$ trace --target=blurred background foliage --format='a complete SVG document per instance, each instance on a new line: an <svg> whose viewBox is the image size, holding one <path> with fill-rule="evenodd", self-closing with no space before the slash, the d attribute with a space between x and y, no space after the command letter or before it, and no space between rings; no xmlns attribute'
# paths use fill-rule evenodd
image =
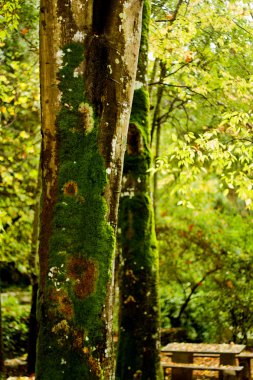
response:
<svg viewBox="0 0 253 380"><path fill-rule="evenodd" d="M38 2L33 0L14 0L10 1L0 0L0 286L2 293L2 315L3 349L5 358L12 358L27 353L28 339L28 326L31 300L29 287L30 279L30 273L35 271L29 266L31 253L32 231L36 198L40 145L39 75L38 37L38 19L39 13ZM24 294L26 294L26 302L23 302Z"/></svg>
<svg viewBox="0 0 253 380"><path fill-rule="evenodd" d="M253 294L251 279L253 261L252 210L253 206L252 177L253 160L252 117L253 72L252 61L253 9L251 1L190 1L155 1L153 7L150 59L150 88L152 109L151 119L154 155L156 159L152 170L155 180L154 193L157 233L160 251L160 267L162 322L163 328L179 329L184 339L200 341L219 342L232 341L249 343L253 330L252 308Z"/></svg>
<svg viewBox="0 0 253 380"><path fill-rule="evenodd" d="M3 316L2 320L4 333L3 338L4 353L5 357L10 359L22 356L27 353L28 345L29 316L30 307L29 304L30 299L29 294L24 297L24 292L20 298L21 294L11 293L7 294L3 298L2 304L3 312Z"/></svg>
<svg viewBox="0 0 253 380"><path fill-rule="evenodd" d="M5 29L6 34L0 43L0 124L1 128L0 143L0 163L1 167L0 178L0 231L1 261L15 262L20 271L25 272L28 268L28 259L31 248L31 236L38 168L40 144L39 80L38 55L38 8L35 1L22 0L13 2L6 2L1 11L1 17L6 16L5 25L9 25L9 30ZM12 24L9 13L2 15L5 8L10 11L17 23Z"/></svg>

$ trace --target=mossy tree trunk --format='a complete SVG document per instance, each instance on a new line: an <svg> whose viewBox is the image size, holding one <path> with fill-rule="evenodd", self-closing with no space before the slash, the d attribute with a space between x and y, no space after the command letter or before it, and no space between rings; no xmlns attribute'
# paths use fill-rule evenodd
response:
<svg viewBox="0 0 253 380"><path fill-rule="evenodd" d="M128 135L128 140L124 166L122 190L122 196L120 202L119 222L120 232L120 256L119 283L120 295L119 338L116 377L121 380L130 380L134 379L153 380L160 378L159 353L159 313L157 288L158 284L158 258L154 226L153 209L150 193L150 174L146 171L150 168L151 158L150 149L149 98L146 81L147 63L148 29L150 9L150 1L146 0L144 4L142 36L135 91Z"/></svg>
<svg viewBox="0 0 253 380"><path fill-rule="evenodd" d="M112 294L115 236L122 169L137 64L141 30L142 0L92 0L41 0L40 47L41 79L42 129L42 206L39 254L40 262L39 306L38 310L39 328L36 373L36 380L103 379L113 379L111 353L112 343Z"/></svg>

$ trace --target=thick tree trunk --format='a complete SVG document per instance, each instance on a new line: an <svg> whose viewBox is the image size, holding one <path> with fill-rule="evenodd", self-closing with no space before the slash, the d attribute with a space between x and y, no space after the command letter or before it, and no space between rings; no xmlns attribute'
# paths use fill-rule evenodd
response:
<svg viewBox="0 0 253 380"><path fill-rule="evenodd" d="M150 176L147 171L150 166L151 157L149 148L150 142L149 107L149 97L146 85L148 30L150 7L149 1L145 0L144 5L142 37L137 76L136 85L128 135L128 141L124 167L122 191L122 197L120 203L119 224L121 232L120 282L119 280L120 297L119 339L116 378L122 380L130 380L134 379L153 380L160 378L159 357L159 314L157 289L158 259L154 227L153 208L150 193Z"/></svg>
<svg viewBox="0 0 253 380"><path fill-rule="evenodd" d="M112 340L112 292L116 223L122 170L139 48L142 10L142 0L112 0L104 2L100 0L41 0L41 85L43 146L42 151L42 205L40 243L39 333L36 375L36 380L103 379L113 379L111 354Z"/></svg>

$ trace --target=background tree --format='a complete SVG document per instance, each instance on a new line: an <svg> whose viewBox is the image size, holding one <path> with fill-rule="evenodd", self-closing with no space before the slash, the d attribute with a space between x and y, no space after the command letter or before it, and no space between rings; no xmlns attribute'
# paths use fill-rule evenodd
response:
<svg viewBox="0 0 253 380"><path fill-rule="evenodd" d="M138 56L141 29L142 1L119 2L111 1L104 5L100 0L63 3L43 0L41 4L41 84L43 145L42 150L42 180L43 203L41 219L40 248L39 332L36 379L108 379L112 378L111 336L112 332L112 294L115 240L120 183Z"/></svg>
<svg viewBox="0 0 253 380"><path fill-rule="evenodd" d="M122 380L126 380L139 378L143 379L160 379L159 356L159 318L158 295L158 256L154 226L153 207L150 191L150 174L148 170L151 164L149 109L149 97L147 83L148 32L150 16L150 1L144 1L141 44L133 103L128 134L127 149L124 164L122 191L120 202L119 222L120 230L120 249L119 288L120 294L119 317L119 338L116 377Z"/></svg>

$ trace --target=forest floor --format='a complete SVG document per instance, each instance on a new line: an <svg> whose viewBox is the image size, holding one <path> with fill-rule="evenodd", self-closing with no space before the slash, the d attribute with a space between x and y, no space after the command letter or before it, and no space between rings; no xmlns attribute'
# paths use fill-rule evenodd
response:
<svg viewBox="0 0 253 380"><path fill-rule="evenodd" d="M6 379L9 380L35 380L35 376L33 375L32 374L29 378L27 375L27 363L24 357L18 357L20 358L6 359L4 363L5 367L5 371Z"/></svg>
<svg viewBox="0 0 253 380"><path fill-rule="evenodd" d="M26 361L22 358L9 359L5 361L6 375L6 380L35 380L34 374L29 377L26 376ZM195 370L197 371L193 371L193 380L207 380L218 379L219 375L217 371L199 371ZM214 365L212 366L218 365L218 360L219 359L215 358L200 357L195 359L196 364L209 365L209 366ZM171 369L166 369L166 375L165 380L171 380Z"/></svg>
<svg viewBox="0 0 253 380"><path fill-rule="evenodd" d="M6 380L35 380L34 374L29 377L25 376L26 372L26 363L21 356L21 358L10 359L5 361L6 375L7 375ZM193 371L193 380L209 380L218 378L217 372L211 371ZM195 363L209 365L213 365L217 364L217 359L213 358L197 358ZM165 380L170 380L171 376L171 370L167 368Z"/></svg>

